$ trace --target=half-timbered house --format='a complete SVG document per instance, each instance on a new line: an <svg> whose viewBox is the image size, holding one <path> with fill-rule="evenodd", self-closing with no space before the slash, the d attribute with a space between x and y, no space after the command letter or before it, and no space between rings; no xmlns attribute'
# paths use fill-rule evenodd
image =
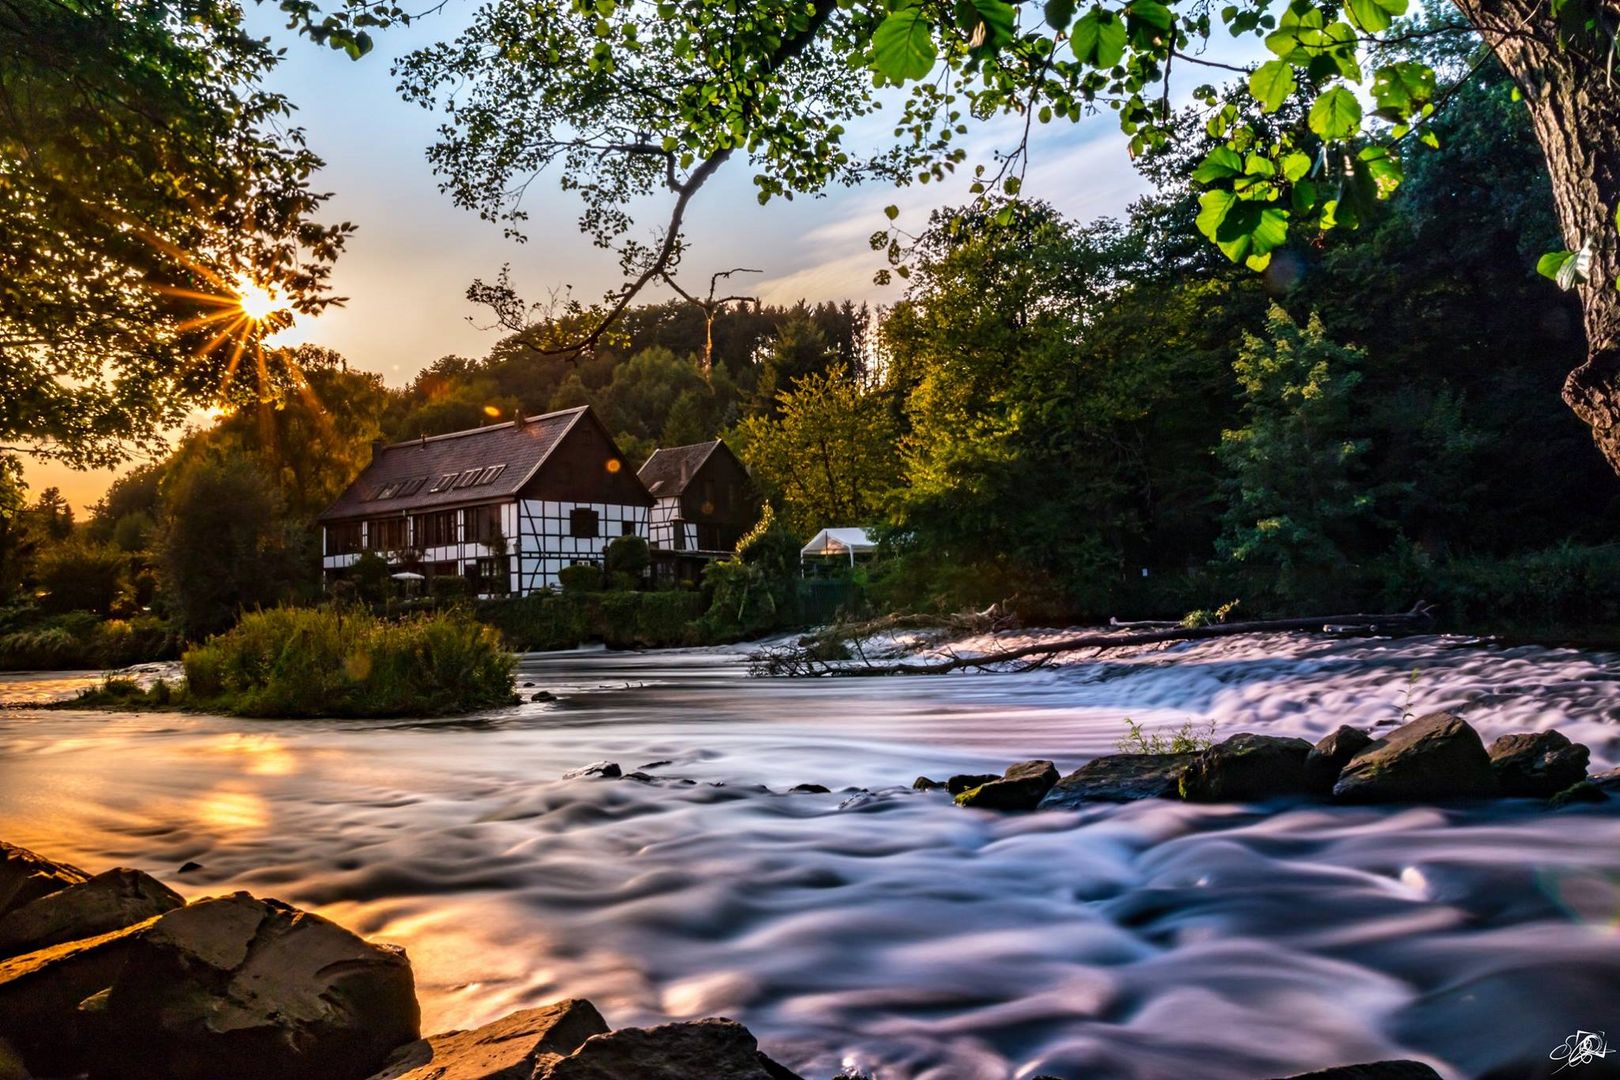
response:
<svg viewBox="0 0 1620 1080"><path fill-rule="evenodd" d="M601 563L607 543L625 534L647 537L652 499L594 413L584 406L536 417L377 447L370 464L318 521L324 530L323 569L328 580L342 578L366 550L430 576L455 575L469 579L478 595L523 594L559 585L558 571L574 563Z"/></svg>

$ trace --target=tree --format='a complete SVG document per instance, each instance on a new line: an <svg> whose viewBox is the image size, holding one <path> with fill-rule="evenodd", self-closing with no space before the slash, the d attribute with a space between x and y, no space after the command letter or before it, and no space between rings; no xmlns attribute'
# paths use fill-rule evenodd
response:
<svg viewBox="0 0 1620 1080"><path fill-rule="evenodd" d="M242 610L273 604L305 582L314 564L313 554L303 549L298 532L286 526L280 493L248 456L228 453L191 462L172 478L164 494L163 518L155 545L164 601L189 637L197 638L229 628Z"/></svg>
<svg viewBox="0 0 1620 1080"><path fill-rule="evenodd" d="M903 444L905 482L896 500L895 525L911 546L936 556L934 561L1004 566L1009 577L1042 582L1047 593L1070 595L1120 579L1125 543L1141 529L1128 493L1141 482L1141 453L1129 430L1173 385L1159 387L1164 368L1152 354L1088 349L1089 332L1109 309L1132 253L1112 222L1079 228L1042 203L1018 203L1006 208L939 212L918 243L911 288L880 331L888 369L907 429Z"/></svg>
<svg viewBox="0 0 1620 1080"><path fill-rule="evenodd" d="M247 33L236 4L170 0L5 0L0 11L0 445L85 466L115 463L134 446L150 446L196 402L215 400L235 375L266 371L257 343L292 310L313 314L335 301L326 293L328 273L350 229L313 220L326 196L310 189L310 176L322 162L304 146L301 132L284 124L291 105L260 85L279 55L269 43Z"/></svg>
<svg viewBox="0 0 1620 1080"><path fill-rule="evenodd" d="M0 454L0 602L8 601L22 582L26 562L33 549L27 517L26 485L23 481L20 462L11 455Z"/></svg>
<svg viewBox="0 0 1620 1080"><path fill-rule="evenodd" d="M1301 329L1278 307L1272 307L1265 340L1248 334L1235 366L1243 397L1244 427L1223 432L1218 457L1228 471L1229 500L1216 550L1224 557L1244 564L1273 568L1280 574L1279 591L1286 596L1299 590L1302 581L1344 567L1348 534L1372 514L1376 495L1357 479L1358 464L1367 451L1367 442L1352 435L1351 400L1360 378L1361 353L1327 341L1320 320L1313 318Z"/></svg>
<svg viewBox="0 0 1620 1080"><path fill-rule="evenodd" d="M87 611L103 617L111 613L127 583L129 559L116 547L79 541L58 544L45 550L38 559L36 573L38 584L44 592L40 605L49 612Z"/></svg>
<svg viewBox="0 0 1620 1080"><path fill-rule="evenodd" d="M1288 242L1361 223L1400 184L1409 147L1436 141L1431 124L1448 100L1430 63L1385 55L1410 29L1396 22L1409 0L1244 0L1218 9L1193 0L1139 0L1084 8L1070 0L1017 5L998 0L841 3L830 0L768 0L762 3L602 4L578 0L490 0L460 39L410 55L401 66L406 97L445 104L451 120L430 156L455 201L520 232L525 218L520 195L539 171L557 168L562 186L586 199L581 225L599 244L618 248L626 279L588 317L581 335L555 348L584 348L597 341L643 287L672 275L689 255L681 229L693 195L734 155L748 156L760 202L872 177L903 182L941 180L966 161L967 120L1015 113L1025 133L994 167L975 167L972 191L1018 195L1032 123L1078 118L1103 105L1114 110L1135 154L1152 149L1170 137L1172 73L1227 66L1199 54L1216 29L1264 41L1271 58L1242 72L1250 97L1269 113L1299 93L1308 102L1299 124L1262 133L1210 87L1197 88L1220 140L1191 173L1203 189L1195 226L1232 260L1260 270ZM1567 249L1545 264L1581 294L1588 352L1563 390L1617 470L1620 466L1620 88L1608 75L1617 29L1607 0L1456 0L1462 30L1482 34L1524 95L1552 179L1554 203ZM873 111L892 86L904 93L892 140L861 151L850 145L848 123ZM661 187L672 196L668 218L652 243L636 238L626 204ZM906 244L893 232L873 238L901 270L908 269ZM528 310L507 289L486 296L509 315Z"/></svg>
<svg viewBox="0 0 1620 1080"><path fill-rule="evenodd" d="M754 479L778 507L777 521L796 534L807 536L825 526L868 524L881 516L899 477L897 431L886 399L852 380L846 368L836 367L824 373L805 376L780 397L780 417L755 416L744 421L739 430L739 453Z"/></svg>

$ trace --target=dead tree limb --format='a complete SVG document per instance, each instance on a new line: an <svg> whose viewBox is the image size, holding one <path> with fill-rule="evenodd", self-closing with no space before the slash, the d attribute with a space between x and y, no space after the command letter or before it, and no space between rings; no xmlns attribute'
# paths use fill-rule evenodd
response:
<svg viewBox="0 0 1620 1080"><path fill-rule="evenodd" d="M1041 666L1060 653L1082 650L1102 650L1174 642L1203 640L1245 634L1299 631L1419 631L1432 625L1432 606L1421 603L1405 613L1339 615L1254 621L1124 632L1092 632L979 655L965 656L952 653L937 661L876 664L866 661L850 664L820 660L799 649L762 650L751 657L753 673L767 675L830 675L853 676L941 674L968 669L984 670L1007 663L1023 662L1018 670Z"/></svg>

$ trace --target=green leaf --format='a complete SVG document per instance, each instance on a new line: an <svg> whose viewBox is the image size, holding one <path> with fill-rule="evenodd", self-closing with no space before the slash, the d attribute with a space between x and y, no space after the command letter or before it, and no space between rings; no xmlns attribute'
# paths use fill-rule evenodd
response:
<svg viewBox="0 0 1620 1080"><path fill-rule="evenodd" d="M1380 146L1367 146L1357 154L1358 162L1365 167L1375 187L1379 198L1387 198L1399 185L1404 178L1404 172L1399 158L1386 147Z"/></svg>
<svg viewBox="0 0 1620 1080"><path fill-rule="evenodd" d="M884 214L891 221L896 219L899 213L899 209L897 205L891 205L884 207Z"/></svg>
<svg viewBox="0 0 1620 1080"><path fill-rule="evenodd" d="M1436 90L1435 71L1428 65L1415 62L1404 61L1379 67L1374 74L1372 94L1376 107L1390 119L1398 121L1410 115L1433 98Z"/></svg>
<svg viewBox="0 0 1620 1080"><path fill-rule="evenodd" d="M1308 120L1310 129L1323 139L1331 141L1347 139L1359 130L1362 117L1362 108L1351 91L1342 86L1335 86L1320 95L1310 110Z"/></svg>
<svg viewBox="0 0 1620 1080"><path fill-rule="evenodd" d="M1071 48L1077 60L1100 68L1112 68L1123 58L1126 40L1126 31L1123 21L1114 13L1095 8L1074 24L1071 40Z"/></svg>
<svg viewBox="0 0 1620 1080"><path fill-rule="evenodd" d="M1058 31L1066 30L1073 20L1076 8L1074 0L1047 0L1044 9L1044 17L1049 26Z"/></svg>
<svg viewBox="0 0 1620 1080"><path fill-rule="evenodd" d="M1242 175L1244 167L1243 158L1227 146L1217 146L1209 152L1192 173L1192 179L1201 184L1205 184Z"/></svg>
<svg viewBox="0 0 1620 1080"><path fill-rule="evenodd" d="M1285 178L1291 182L1297 182L1309 173L1312 165L1312 157L1300 151L1293 151L1282 160L1282 170Z"/></svg>
<svg viewBox="0 0 1620 1080"><path fill-rule="evenodd" d="M1196 227L1210 240L1215 241L1220 227L1239 198L1232 192L1224 189L1216 189L1204 192L1199 199L1200 211L1195 220Z"/></svg>
<svg viewBox="0 0 1620 1080"><path fill-rule="evenodd" d="M1406 0L1346 0L1345 10L1348 17L1355 26L1368 33L1375 33L1388 28L1395 18L1405 13L1408 6Z"/></svg>
<svg viewBox="0 0 1620 1080"><path fill-rule="evenodd" d="M924 78L932 69L938 56L931 26L921 11L915 8L904 8L890 13L872 34L873 65L880 74L896 83Z"/></svg>
<svg viewBox="0 0 1620 1080"><path fill-rule="evenodd" d="M1285 60L1278 59L1265 62L1251 74L1248 81L1250 93L1262 105L1262 111L1267 113L1275 111L1296 91L1297 84L1292 65Z"/></svg>
<svg viewBox="0 0 1620 1080"><path fill-rule="evenodd" d="M1132 0L1127 9L1128 14L1134 18L1162 30L1169 31L1173 21L1173 16L1169 8L1156 0Z"/></svg>
<svg viewBox="0 0 1620 1080"><path fill-rule="evenodd" d="M983 46L993 51L1006 47L1013 39L1016 20L1016 10L1003 0L971 0L972 6L987 29Z"/></svg>
<svg viewBox="0 0 1620 1080"><path fill-rule="evenodd" d="M1536 268L1541 275L1553 280L1562 289L1567 291L1589 280L1592 260L1592 247L1589 238L1578 252L1564 251L1546 253L1538 260Z"/></svg>

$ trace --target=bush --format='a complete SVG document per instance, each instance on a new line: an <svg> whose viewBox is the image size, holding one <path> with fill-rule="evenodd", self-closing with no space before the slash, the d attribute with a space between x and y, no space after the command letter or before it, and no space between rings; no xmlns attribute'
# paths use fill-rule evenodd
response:
<svg viewBox="0 0 1620 1080"><path fill-rule="evenodd" d="M269 717L375 717L458 713L507 704L513 700L513 660L494 631L461 612L421 615L399 622L387 622L362 612L281 608L247 614L234 629L188 651L184 657L187 704L241 715Z"/></svg>
<svg viewBox="0 0 1620 1080"><path fill-rule="evenodd" d="M113 546L69 543L49 549L38 561L36 573L40 584L46 592L40 604L48 612L86 611L103 616L110 614L126 581L128 560L125 554Z"/></svg>
<svg viewBox="0 0 1620 1080"><path fill-rule="evenodd" d="M564 594L581 594L601 591L604 586L604 577L602 568L593 564L575 564L561 569L558 574L558 579Z"/></svg>
<svg viewBox="0 0 1620 1080"><path fill-rule="evenodd" d="M701 620L707 604L699 593L688 591L629 592L563 593L539 592L520 599L486 601L477 605L477 618L499 629L509 646L521 652L572 648L592 638L616 648L648 648L699 645L709 640Z"/></svg>
<svg viewBox="0 0 1620 1080"><path fill-rule="evenodd" d="M607 545L604 558L606 570L611 574L625 574L638 580L645 574L651 563L650 547L646 539L633 535L616 538Z"/></svg>

